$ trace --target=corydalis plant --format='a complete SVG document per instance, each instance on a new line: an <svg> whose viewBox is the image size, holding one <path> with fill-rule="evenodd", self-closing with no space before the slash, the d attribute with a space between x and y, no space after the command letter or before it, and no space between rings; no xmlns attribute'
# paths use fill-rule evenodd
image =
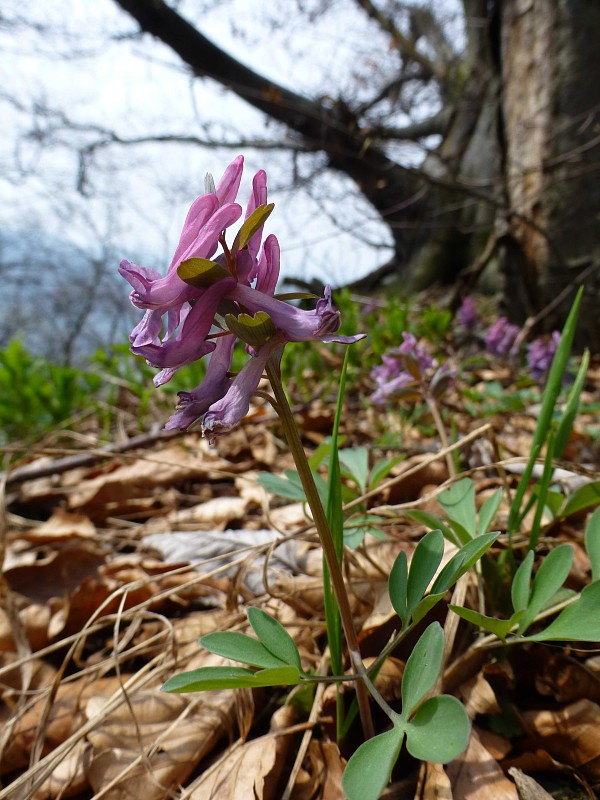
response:
<svg viewBox="0 0 600 800"><path fill-rule="evenodd" d="M274 206L267 204L267 177L262 169L255 174L244 220L232 242L226 243L225 232L242 216L242 208L236 201L243 170L243 157L239 156L229 165L216 187L211 176L207 176L205 193L194 201L187 215L177 248L165 276L155 270L123 260L118 271L132 286L131 303L146 313L130 335L132 353L146 357L147 363L161 370L153 382L159 386L169 381L178 368L211 354L204 381L189 392L180 392L177 410L164 427L184 429L198 421L209 435L230 429L247 414L250 402L267 364L273 356L278 361L287 342L314 340L349 343L363 337L335 335L341 323L339 311L332 305L331 288L327 287L313 310L300 309L276 297L274 293L279 274L280 252L277 238L271 234L262 242L263 227ZM236 377L230 375L233 347L238 338L246 344L250 359Z"/></svg>
<svg viewBox="0 0 600 800"><path fill-rule="evenodd" d="M382 358L382 363L372 368L371 375L375 380L376 388L370 398L375 404L382 405L394 400L417 400L428 395L438 400L454 379L456 373L447 363L439 367L437 361L422 347L417 342L415 336L405 331L402 332L403 342L400 346L389 350Z"/></svg>
<svg viewBox="0 0 600 800"><path fill-rule="evenodd" d="M131 334L132 351L162 370L154 381L159 385L169 380L177 368L211 353L211 358L204 380L193 391L180 393L177 411L165 427L186 429L198 419L208 436L230 429L247 414L251 397L265 371L274 393L273 404L278 413L306 495L321 542L351 660L361 679L357 687L357 699L365 736L371 736L373 731L367 692L368 680L362 659L336 547L280 377L281 354L286 343L312 340L352 343L363 336L339 336L340 313L333 305L329 286L312 310L298 309L273 295L279 274L279 244L272 234L262 243L263 226L274 206L267 204L267 176L261 169L254 177L244 221L232 241L226 241L225 230L240 218L243 209L235 202L244 165L241 155L231 163L217 186L209 175L205 194L194 201L186 219L178 246L166 275L123 261L118 269L133 287L131 302L146 312ZM236 377L229 375L233 348L237 338L244 342L251 357Z"/></svg>
<svg viewBox="0 0 600 800"><path fill-rule="evenodd" d="M530 373L533 379L538 382L542 381L546 378L562 336L559 331L555 331L549 336L541 336L533 340L529 345L527 351L527 365Z"/></svg>
<svg viewBox="0 0 600 800"><path fill-rule="evenodd" d="M502 357L515 355L514 349L519 332L519 328L508 321L507 317L501 316L490 327L487 332L485 337L486 347L491 354Z"/></svg>
<svg viewBox="0 0 600 800"><path fill-rule="evenodd" d="M414 335L402 331L403 343L383 356L381 365L374 366L371 374L378 386L371 396L372 401L379 406L396 400L407 401L424 400L431 413L443 447L447 448L449 444L448 438L438 404L449 386L454 382L456 371L447 363L439 367L437 361L423 348L419 346ZM445 457L450 476L455 473L455 467L449 452Z"/></svg>

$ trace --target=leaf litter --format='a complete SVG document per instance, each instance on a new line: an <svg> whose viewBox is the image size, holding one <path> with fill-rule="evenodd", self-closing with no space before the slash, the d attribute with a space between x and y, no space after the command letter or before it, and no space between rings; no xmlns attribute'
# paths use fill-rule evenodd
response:
<svg viewBox="0 0 600 800"><path fill-rule="evenodd" d="M305 669L327 672L320 553L302 502L274 498L255 480L262 469L280 475L292 466L261 406L250 420L211 447L197 433L144 437L138 448L93 446L68 456L37 451L6 475L0 622L1 799L132 798L258 798L262 800L331 800L342 797L341 777L353 738L340 749L335 742L335 695L323 683L314 691L261 688L175 696L159 692L162 684L175 673L228 662L199 648L198 638L213 631L249 631L244 608L257 604L284 624L298 646ZM474 724L468 751L449 765L422 764L403 753L383 798L524 799L553 796L545 790L568 778L580 797L593 797L600 782L600 659L591 645L531 643L503 651L474 649L469 627L460 622L442 686L462 699ZM369 509L382 515L385 540L369 537L348 555L348 572L354 616L366 663L376 657L399 625L387 592L388 570L401 549L410 557L425 528L403 512L411 508L440 514L437 498L448 478L444 457L420 430L403 429L404 457L368 499ZM472 420L457 412L458 450L473 470L478 506L523 466L534 427L534 414L497 417L475 431ZM569 541L576 549L569 585L581 587L589 578L589 563L582 542L585 515L580 512L545 532L552 541ZM402 671L415 640L407 637L377 678L378 688L390 703L400 696ZM374 448L373 433L386 425L381 419L373 425L373 409L351 408L342 433L353 443ZM590 481L598 477L570 464L588 462L593 448L580 421L569 444L564 480ZM327 407L317 401L303 409L306 442L320 445L332 421ZM505 525L507 509L501 505L496 523ZM467 596L477 591L474 580L464 583ZM446 612L438 607L435 618L443 621ZM453 554L447 545L442 566ZM493 468L502 452L502 470Z"/></svg>

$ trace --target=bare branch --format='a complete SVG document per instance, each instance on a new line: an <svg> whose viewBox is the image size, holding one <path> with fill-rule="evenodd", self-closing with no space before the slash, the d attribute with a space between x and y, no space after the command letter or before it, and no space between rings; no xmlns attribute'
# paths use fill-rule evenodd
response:
<svg viewBox="0 0 600 800"><path fill-rule="evenodd" d="M446 130L452 114L451 109L445 108L433 116L423 120L414 122L400 127L375 125L370 127L370 135L375 139L405 141L416 141L423 138L434 135L442 135Z"/></svg>
<svg viewBox="0 0 600 800"><path fill-rule="evenodd" d="M391 17L382 11L370 0L355 0L358 4L372 20L376 21L382 29L390 35L398 51L405 62L413 62L419 65L427 76L435 77L443 86L447 79L447 67L440 61L432 60L421 52L413 39L402 32Z"/></svg>

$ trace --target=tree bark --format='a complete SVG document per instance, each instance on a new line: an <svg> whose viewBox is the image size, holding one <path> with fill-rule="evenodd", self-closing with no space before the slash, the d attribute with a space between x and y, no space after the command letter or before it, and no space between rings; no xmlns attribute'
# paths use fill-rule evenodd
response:
<svg viewBox="0 0 600 800"><path fill-rule="evenodd" d="M598 172L600 165L600 48L597 41L600 28L600 4L594 0L504 0L502 8L502 69L503 95L502 110L506 139L505 162L505 181L510 211L509 241L505 257L508 296L519 298L529 314L537 312L557 297L583 270L600 261L600 182ZM600 320L596 309L600 283L596 274L587 280L586 298L579 325L579 342L600 351ZM546 321L546 327L557 327L564 318L572 299L572 293Z"/></svg>

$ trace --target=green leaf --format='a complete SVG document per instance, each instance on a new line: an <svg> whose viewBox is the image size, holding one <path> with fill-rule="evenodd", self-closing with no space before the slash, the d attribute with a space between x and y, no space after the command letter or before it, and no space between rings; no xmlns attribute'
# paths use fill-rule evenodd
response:
<svg viewBox="0 0 600 800"><path fill-rule="evenodd" d="M503 496L503 491L500 487L484 502L479 512L478 519L478 534L480 535L488 532L494 520Z"/></svg>
<svg viewBox="0 0 600 800"><path fill-rule="evenodd" d="M482 557L487 552L499 535L499 531L486 534L483 534L465 544L450 560L439 573L431 588L430 594L442 593L446 591Z"/></svg>
<svg viewBox="0 0 600 800"><path fill-rule="evenodd" d="M412 613L412 623L416 624L421 621L436 604L445 596L446 592L440 592L434 594L430 593L424 597L416 606Z"/></svg>
<svg viewBox="0 0 600 800"><path fill-rule="evenodd" d="M305 493L297 473L293 473L293 479L290 475L290 471L286 471L286 477L282 477L268 472L260 472L257 478L257 482L270 492L275 495L289 499L302 501L306 501Z"/></svg>
<svg viewBox="0 0 600 800"><path fill-rule="evenodd" d="M555 442L555 454L556 458L562 457L566 446L578 411L581 393L582 392L589 364L590 356L589 350L586 349L583 354L578 372L575 380L571 388L565 408L558 425Z"/></svg>
<svg viewBox="0 0 600 800"><path fill-rule="evenodd" d="M584 485L570 495L559 513L560 517L565 518L575 513L600 504L600 481L595 481Z"/></svg>
<svg viewBox="0 0 600 800"><path fill-rule="evenodd" d="M297 669L292 666L279 667L261 670L256 673L246 669L226 666L205 667L173 676L161 687L161 691L179 693L197 692L201 691L242 688L253 688L269 686L294 685L300 683L302 678Z"/></svg>
<svg viewBox="0 0 600 800"><path fill-rule="evenodd" d="M273 494L290 499L306 502L306 496L299 476L297 472L293 470L286 470L283 477L267 472L260 472L257 479L258 483ZM323 478L318 474L313 472L313 477L322 502L325 503L327 495L327 486Z"/></svg>
<svg viewBox="0 0 600 800"><path fill-rule="evenodd" d="M519 624L518 633L523 634L540 611L546 607L560 588L568 576L573 558L573 548L567 544L562 544L550 552L543 561L536 574L527 608Z"/></svg>
<svg viewBox="0 0 600 800"><path fill-rule="evenodd" d="M474 538L477 534L477 517L475 501L475 492L472 480L468 478L463 478L452 485L438 497L438 501L450 519L459 525L458 531L462 530L466 533L468 538ZM466 543L466 538L462 543Z"/></svg>
<svg viewBox="0 0 600 800"><path fill-rule="evenodd" d="M514 611L523 610L527 608L529 602L531 586L531 577L534 559L534 551L530 549L516 572L511 587L511 598Z"/></svg>
<svg viewBox="0 0 600 800"><path fill-rule="evenodd" d="M428 527L433 530L441 530L445 538L450 542L460 548L462 543L455 533L446 525L444 521L440 519L436 516L427 512L416 509L406 512L406 516L415 521Z"/></svg>
<svg viewBox="0 0 600 800"><path fill-rule="evenodd" d="M592 582L600 579L600 508L594 511L587 523L585 533L585 545L591 565Z"/></svg>
<svg viewBox="0 0 600 800"><path fill-rule="evenodd" d="M371 470L369 478L369 490L372 490L376 488L382 480L386 478L394 467L403 460L403 457L398 456L396 457L386 458L378 461Z"/></svg>
<svg viewBox="0 0 600 800"><path fill-rule="evenodd" d="M465 708L456 697L446 695L431 697L421 705L411 721L405 724L408 751L415 759L438 763L447 763L458 757L466 748L470 739L471 724Z"/></svg>
<svg viewBox="0 0 600 800"><path fill-rule="evenodd" d="M354 548L359 546L362 542L367 534L372 535L379 539L384 540L386 536L379 526L382 522L381 516L370 514L362 514L352 516L352 517L344 522L344 544L349 547Z"/></svg>
<svg viewBox="0 0 600 800"><path fill-rule="evenodd" d="M538 482L536 489L537 500L534 518L531 524L529 539L529 549L535 550L537 546L541 530L542 521L546 505L546 498L552 479L554 471L555 436L553 430L550 430L547 437L546 450L542 475Z"/></svg>
<svg viewBox="0 0 600 800"><path fill-rule="evenodd" d="M368 449L365 447L356 447L354 448L343 449L339 451L339 459L341 464L356 483L362 493L366 492L368 475Z"/></svg>
<svg viewBox="0 0 600 800"><path fill-rule="evenodd" d="M199 642L201 646L215 654L256 667L268 668L288 665L287 663L276 657L258 640L239 632L229 631L227 632L214 632L201 637Z"/></svg>
<svg viewBox="0 0 600 800"><path fill-rule="evenodd" d="M522 616L524 611L520 611L507 620L484 615L474 610L459 606L450 605L449 608L460 617L471 624L481 628L487 632L492 634L503 641Z"/></svg>
<svg viewBox="0 0 600 800"><path fill-rule="evenodd" d="M434 621L423 633L413 649L406 663L402 683L402 719L408 720L415 709L433 687L441 670L444 646L444 635L440 624Z"/></svg>
<svg viewBox="0 0 600 800"><path fill-rule="evenodd" d="M252 628L260 641L268 651L285 664L295 666L301 672L301 662L298 650L291 636L279 622L260 608L250 606L247 610L248 619Z"/></svg>
<svg viewBox="0 0 600 800"><path fill-rule="evenodd" d="M405 551L400 551L394 562L390 574L388 584L388 590L391 602L394 609L402 621L404 628L408 623L409 616L407 608L407 594L408 576L407 557Z"/></svg>
<svg viewBox="0 0 600 800"><path fill-rule="evenodd" d="M441 562L444 550L444 538L441 530L434 530L426 534L419 542L413 554L410 565L406 593L407 613L409 618L421 600Z"/></svg>
<svg viewBox="0 0 600 800"><path fill-rule="evenodd" d="M301 671L292 664L282 667L266 668L255 673L253 686L260 687L274 686L295 685L302 682L302 676Z"/></svg>
<svg viewBox="0 0 600 800"><path fill-rule="evenodd" d="M600 641L600 580L586 586L582 591L577 600L563 610L553 622L541 632L524 638L531 641L588 641L595 642Z"/></svg>
<svg viewBox="0 0 600 800"><path fill-rule="evenodd" d="M240 228L235 238L230 251L235 255L238 251L244 248L252 237L261 227L270 215L274 207L273 203L260 205L249 215Z"/></svg>
<svg viewBox="0 0 600 800"><path fill-rule="evenodd" d="M199 288L207 288L211 286L224 278L232 278L231 274L227 269L216 263L207 259L201 258L192 258L183 261L177 269L177 273L181 280L192 286Z"/></svg>
<svg viewBox="0 0 600 800"><path fill-rule="evenodd" d="M161 686L161 691L182 693L187 692L196 692L217 689L239 688L251 685L255 673L249 669L225 666L219 667L214 666L201 668L188 672L181 673L170 678Z"/></svg>
<svg viewBox="0 0 600 800"><path fill-rule="evenodd" d="M376 736L363 743L355 752L349 760L342 778L342 787L347 800L378 800L389 781L392 769L399 755L404 737L404 731L395 725L392 729Z"/></svg>
<svg viewBox="0 0 600 800"><path fill-rule="evenodd" d="M562 492L557 489L550 489L546 495L546 506L554 520L559 516L560 511L564 504L565 498Z"/></svg>
<svg viewBox="0 0 600 800"><path fill-rule="evenodd" d="M552 425L554 410L563 385L564 376L567 368L583 293L583 287L580 287L562 331L561 338L550 368L536 427L533 437L529 458L518 484L510 509L508 524L508 531L511 536L517 529L521 521L521 508L525 494L531 483L533 470Z"/></svg>

